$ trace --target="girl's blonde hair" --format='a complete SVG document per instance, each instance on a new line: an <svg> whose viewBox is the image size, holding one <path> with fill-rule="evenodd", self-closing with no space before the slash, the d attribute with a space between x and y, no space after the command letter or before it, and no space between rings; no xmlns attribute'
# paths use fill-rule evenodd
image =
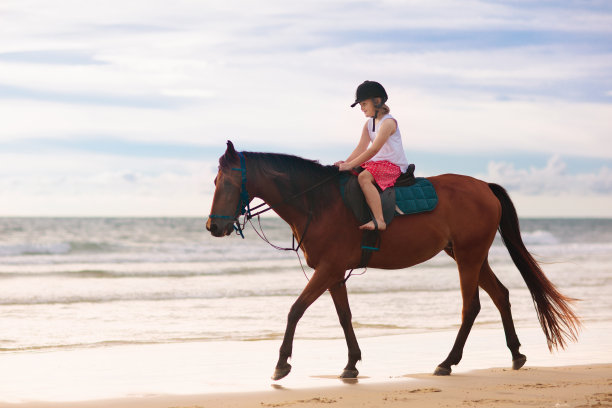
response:
<svg viewBox="0 0 612 408"><path fill-rule="evenodd" d="M383 103L381 107L380 108L376 108L383 116L390 113L390 109L387 104ZM381 103L382 101L382 99L378 97L374 98L372 98L372 100L375 106L376 106L377 103Z"/></svg>

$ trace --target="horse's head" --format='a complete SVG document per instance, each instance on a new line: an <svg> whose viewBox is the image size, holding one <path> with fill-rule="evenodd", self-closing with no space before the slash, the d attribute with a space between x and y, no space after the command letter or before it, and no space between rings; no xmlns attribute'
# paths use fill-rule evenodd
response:
<svg viewBox="0 0 612 408"><path fill-rule="evenodd" d="M220 237L230 235L234 229L234 225L241 213L244 204L241 197L242 181L241 162L239 154L236 151L231 141L227 141L227 150L219 160L219 170L214 182L216 186L210 215L206 224L206 228L213 236Z"/></svg>

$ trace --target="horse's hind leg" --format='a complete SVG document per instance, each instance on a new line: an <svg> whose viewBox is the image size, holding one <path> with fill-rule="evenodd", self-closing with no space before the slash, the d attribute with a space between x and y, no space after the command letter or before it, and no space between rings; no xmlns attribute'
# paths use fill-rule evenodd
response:
<svg viewBox="0 0 612 408"><path fill-rule="evenodd" d="M516 333L511 312L511 308L509 300L509 292L505 286L500 282L494 274L487 260L486 259L480 271L479 284L489 295L500 312L506 338L507 345L512 354L513 364L513 369L518 370L526 363L526 356L519 352L520 344L518 337Z"/></svg>
<svg viewBox="0 0 612 408"><path fill-rule="evenodd" d="M462 316L462 322L454 344L447 358L434 370L434 375L450 375L452 370L451 366L459 363L462 357L463 349L474 322L480 310L480 303L478 289L479 270L482 262L478 263L458 260L451 250L446 252L457 260L460 278L461 292L463 301Z"/></svg>
<svg viewBox="0 0 612 408"><path fill-rule="evenodd" d="M272 379L278 380L288 375L291 370L291 365L287 362L292 353L292 348L295 331L298 322L308 307L335 282L329 270L325 270L317 269L308 283L296 301L292 306L288 315L284 339L279 352L279 358ZM342 270L339 275L342 276Z"/></svg>
<svg viewBox="0 0 612 408"><path fill-rule="evenodd" d="M359 373L356 367L356 363L361 360L361 351L358 344L351 321L352 316L348 300L347 289L343 280L330 288L330 292L338 315L339 320L344 332L348 348L348 362L340 377L343 378L356 378Z"/></svg>

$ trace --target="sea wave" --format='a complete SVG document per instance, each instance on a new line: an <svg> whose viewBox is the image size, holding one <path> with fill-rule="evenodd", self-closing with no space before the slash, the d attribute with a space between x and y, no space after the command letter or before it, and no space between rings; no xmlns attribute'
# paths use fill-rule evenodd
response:
<svg viewBox="0 0 612 408"><path fill-rule="evenodd" d="M107 253L117 251L117 246L112 244L84 241L73 241L69 242L39 243L21 243L0 245L0 257L15 256L42 255L63 255L85 253L83 254L100 253Z"/></svg>
<svg viewBox="0 0 612 408"><path fill-rule="evenodd" d="M299 264L295 259L283 260L253 260L245 262L225 261L217 262L211 261L207 262L197 261L180 262L166 260L165 262L153 261L142 262L138 261L108 262L105 258L104 262L97 262L85 263L81 262L71 263L28 263L24 264L8 263L0 264L0 278L32 278L36 277L85 278L113 279L118 278L183 278L205 276L269 274L274 274L287 271L301 271Z"/></svg>
<svg viewBox="0 0 612 408"><path fill-rule="evenodd" d="M82 279L111 279L134 278L142 279L151 278L187 278L224 275L230 276L235 275L249 275L261 273L267 273L284 272L287 268L280 266L272 266L263 268L232 268L214 271L206 270L157 270L140 272L138 271L126 271L95 269L89 269L70 271L38 271L30 272L0 271L0 278L31 278L50 277Z"/></svg>
<svg viewBox="0 0 612 408"><path fill-rule="evenodd" d="M81 349L86 349L104 347L131 346L136 346L160 344L193 343L220 341L251 341L274 340L283 339L284 332L267 332L263 330L249 334L221 332L216 333L212 332L206 336L189 336L178 338L169 336L160 338L145 340L128 340L124 339L73 343L27 344L18 344L13 347L6 346L6 340L0 339L0 344L5 344L0 349L0 353L55 351ZM326 339L340 339L340 335L323 338ZM316 337L312 339L322 340L322 337ZM300 339L307 337L301 336Z"/></svg>
<svg viewBox="0 0 612 408"><path fill-rule="evenodd" d="M228 262L240 262L247 264L254 262L270 260L296 259L294 252L290 253L272 250L265 246L234 247L230 246L201 246L197 249L193 249L191 245L175 246L169 249L167 245L158 245L122 247L113 244L73 243L67 243L53 244L22 244L0 245L0 257L2 265L45 265L82 263L87 264L110 263L116 264L131 263L151 263L200 262L205 263Z"/></svg>
<svg viewBox="0 0 612 408"><path fill-rule="evenodd" d="M273 250L248 229L245 240L238 237L218 239L203 231L202 220L188 219L3 219L0 223L0 304L3 331L0 335L0 352L11 352L169 342L282 339L286 314L307 283L295 253ZM443 253L425 263L406 270L380 270L370 267L364 275L350 277L347 287L355 318L354 326L360 337L456 328L462 306L456 262ZM612 221L558 220L520 220L527 249L533 252L551 281L567 296L585 300L576 304L577 312L588 321L610 321L612 277L609 266L612 262ZM498 278L510 290L516 323L537 324L528 290L502 242L498 237L489 253L489 261ZM342 337L330 295L325 293L308 311L296 336L315 338ZM291 245L291 230L280 220L265 220L265 229L271 241L283 246ZM482 309L476 325L499 325L499 313L486 294L481 291ZM314 274L302 258L307 276Z"/></svg>
<svg viewBox="0 0 612 408"><path fill-rule="evenodd" d="M32 255L68 254L71 250L71 246L69 243L59 242L61 243L39 244L30 244L26 243L20 244L16 244L0 245L0 257L9 256Z"/></svg>
<svg viewBox="0 0 612 408"><path fill-rule="evenodd" d="M0 305L5 306L51 305L66 305L82 303L96 304L120 302L155 302L197 300L232 299L268 297L280 297L287 296L296 297L296 292L288 289L282 290L260 292L256 290L250 291L242 291L230 293L215 292L187 294L164 292L166 293L114 294L90 295L80 295L76 294L70 295L43 295L35 297L22 297L6 298L0 299Z"/></svg>
<svg viewBox="0 0 612 408"><path fill-rule="evenodd" d="M229 284L227 287L217 284L192 288L190 284L183 285L179 288L164 288L162 280L157 284L138 290L138 282L121 290L113 291L112 286L106 285L98 290L92 286L84 288L82 292L78 292L78 288L72 286L59 288L55 291L38 292L33 288L16 293L7 292L0 300L0 305L6 306L47 305L65 305L81 303L98 304L121 302L160 302L193 300L240 299L289 297L294 300L301 291L301 285L293 279L290 283L282 282L277 285L270 285L262 286L257 284L233 287ZM408 285L400 286L390 283L369 286L365 285L355 285L350 290L351 295L401 294L405 292L409 296L417 296L422 293L458 293L458 286L454 284L427 285L420 285L416 287Z"/></svg>
<svg viewBox="0 0 612 408"><path fill-rule="evenodd" d="M523 240L526 245L555 245L560 244L561 240L549 231L539 230L529 232L523 232L522 235Z"/></svg>

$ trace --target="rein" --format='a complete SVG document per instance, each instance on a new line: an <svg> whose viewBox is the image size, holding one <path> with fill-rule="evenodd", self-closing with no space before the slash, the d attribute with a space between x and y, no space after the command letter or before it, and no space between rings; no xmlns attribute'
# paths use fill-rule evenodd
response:
<svg viewBox="0 0 612 408"><path fill-rule="evenodd" d="M299 241L296 246L295 234L292 234L292 247L281 247L274 244L266 237L262 227L260 215L274 208L265 202L252 208L250 206L250 200L246 185L247 181L246 161L243 153L237 151L240 161L240 168L231 168L232 171L241 171L241 184L240 199L238 203L233 217L229 216L210 214L210 218L230 219L234 221L233 227L237 235L245 239L243 231L248 221L261 239L275 249L286 251L294 251L298 258L302 270L307 280L309 280L298 252L303 242L313 217L312 210L308 210L308 218L303 232ZM305 194L327 183L342 174L339 172L328 177L284 201L288 203ZM367 259L363 250L361 263L365 265L365 270L361 273L354 274L352 268L341 282L343 285L353 275L363 275L367 269ZM259 230L253 225L252 218L257 217L259 225ZM253 212L267 205L268 207L256 212ZM239 217L244 216L241 224Z"/></svg>

